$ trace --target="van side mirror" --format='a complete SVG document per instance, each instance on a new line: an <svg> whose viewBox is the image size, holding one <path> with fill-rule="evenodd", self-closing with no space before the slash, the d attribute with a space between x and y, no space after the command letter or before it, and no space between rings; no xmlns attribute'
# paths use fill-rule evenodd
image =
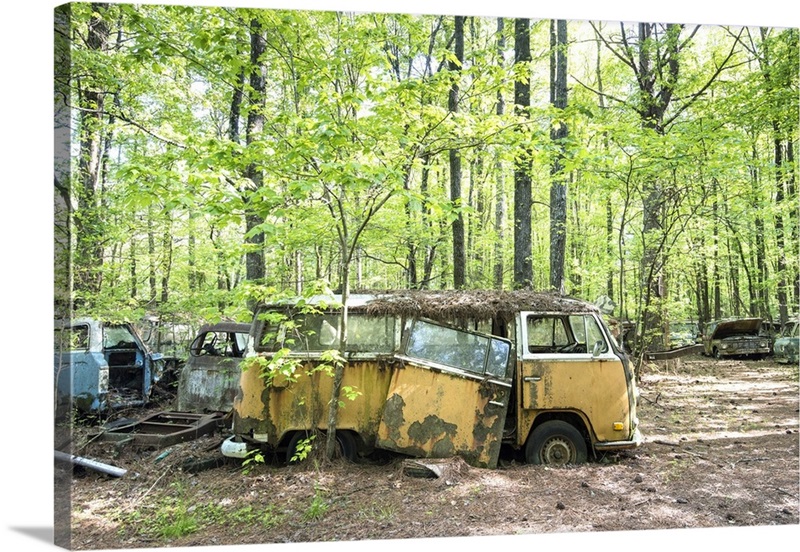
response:
<svg viewBox="0 0 800 552"><path fill-rule="evenodd" d="M592 356L596 358L597 357L603 352L604 348L604 342L601 340L599 340L595 342L592 352Z"/></svg>

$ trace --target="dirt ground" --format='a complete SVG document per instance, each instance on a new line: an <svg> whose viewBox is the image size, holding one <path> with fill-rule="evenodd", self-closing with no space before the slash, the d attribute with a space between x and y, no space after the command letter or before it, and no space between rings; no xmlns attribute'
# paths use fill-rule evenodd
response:
<svg viewBox="0 0 800 552"><path fill-rule="evenodd" d="M408 471L402 459L354 465L343 463L284 466L227 462L196 473L186 462L197 458L215 466L222 434L218 433L161 450L140 450L94 441L75 453L129 470L119 478L82 468L72 469L72 549L97 549L339 541L712 527L798 525L800 504L798 434L798 368L764 360L716 360L699 356L647 366L643 371L639 412L645 443L638 449L604 457L583 466L557 469L526 465L505 454L498 470L475 469L457 460L448 460L443 477L425 478ZM77 443L92 431L82 426L76 432Z"/></svg>

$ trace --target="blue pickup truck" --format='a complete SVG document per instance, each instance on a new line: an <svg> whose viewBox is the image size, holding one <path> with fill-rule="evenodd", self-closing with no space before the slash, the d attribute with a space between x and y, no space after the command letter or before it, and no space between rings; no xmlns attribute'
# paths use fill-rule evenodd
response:
<svg viewBox="0 0 800 552"><path fill-rule="evenodd" d="M56 320L54 326L54 377L56 396L56 408L67 406L84 413L97 412L129 406L143 406L148 402L153 386L159 379L163 371L163 355L150 351L133 326L127 323L108 323L87 317L68 320Z"/></svg>

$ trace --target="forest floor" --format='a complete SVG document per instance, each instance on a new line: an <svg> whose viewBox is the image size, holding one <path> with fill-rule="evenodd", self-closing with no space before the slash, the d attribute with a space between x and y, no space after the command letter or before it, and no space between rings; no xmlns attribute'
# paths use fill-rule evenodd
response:
<svg viewBox="0 0 800 552"><path fill-rule="evenodd" d="M216 459L223 434L210 435L161 450L137 450L94 441L74 453L129 470L119 478L76 467L71 476L72 549L147 548L272 543L289 543L684 528L747 526L798 525L800 508L798 432L798 368L764 360L716 360L694 355L665 364L649 364L643 372L639 413L645 443L638 449L608 456L581 466L556 469L527 465L505 456L498 469L476 469L454 459L444 477L425 478L408 474L401 459L353 465L341 462L284 466L254 463L247 469L233 461L193 474L183 469L188 458ZM76 440L92 432L89 428L77 428Z"/></svg>

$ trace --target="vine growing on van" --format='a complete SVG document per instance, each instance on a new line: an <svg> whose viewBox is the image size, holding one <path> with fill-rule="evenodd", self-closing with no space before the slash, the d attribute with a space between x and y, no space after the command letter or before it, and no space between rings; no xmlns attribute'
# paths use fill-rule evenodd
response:
<svg viewBox="0 0 800 552"><path fill-rule="evenodd" d="M288 382L295 382L304 366L304 358L292 355L302 349L302 343L314 333L302 327L302 323L285 313L272 311L259 314L259 318L273 331L265 331L261 339L263 345L275 348L273 352L246 359L242 364L244 370L255 366L259 371L259 377L265 380L267 386L271 386L277 377ZM329 377L333 377L337 369L342 367L347 361L340 350L333 348L319 352L319 362L309 363L305 375L311 377L314 373L321 372ZM312 303L302 298L293 305L302 315L324 313L331 306L326 303ZM345 398L352 401L362 394L355 386L343 386L341 390ZM343 407L345 402L340 400L338 406Z"/></svg>

